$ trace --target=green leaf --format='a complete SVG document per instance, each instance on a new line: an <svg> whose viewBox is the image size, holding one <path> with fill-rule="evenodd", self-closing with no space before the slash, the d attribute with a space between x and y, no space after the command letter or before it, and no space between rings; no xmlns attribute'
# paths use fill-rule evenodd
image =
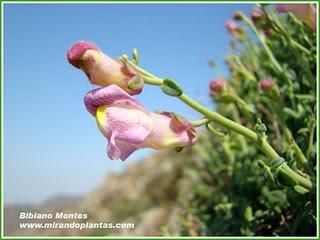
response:
<svg viewBox="0 0 320 240"><path fill-rule="evenodd" d="M299 185L295 185L293 188L295 192L296 192L300 194L305 194L309 192L309 190Z"/></svg>
<svg viewBox="0 0 320 240"><path fill-rule="evenodd" d="M280 158L272 160L271 160L270 164L270 168L271 172L276 173L278 172L280 166L284 163L285 163L285 159L280 157Z"/></svg>
<svg viewBox="0 0 320 240"><path fill-rule="evenodd" d="M253 214L252 207L251 206L247 206L244 211L244 218L249 222L253 220L254 218L253 219Z"/></svg>
<svg viewBox="0 0 320 240"><path fill-rule="evenodd" d="M168 79L164 79L162 84L161 87L162 91L166 94L170 96L179 96L183 94L183 90L182 89L174 80Z"/></svg>
<svg viewBox="0 0 320 240"><path fill-rule="evenodd" d="M280 173L280 170L277 174L277 180L281 183L286 186L292 187L298 185L298 182L294 179L293 179L291 175L286 172L282 171Z"/></svg>

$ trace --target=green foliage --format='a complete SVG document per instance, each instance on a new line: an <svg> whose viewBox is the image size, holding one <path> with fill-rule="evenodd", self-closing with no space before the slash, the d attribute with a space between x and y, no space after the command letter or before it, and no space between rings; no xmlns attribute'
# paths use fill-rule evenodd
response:
<svg viewBox="0 0 320 240"><path fill-rule="evenodd" d="M244 28L248 28L246 37L232 42L232 54L225 59L231 72L228 84L228 90L230 94L241 100L241 104L226 102L215 94L216 107L218 112L256 131L261 138L266 138L282 157L281 159L270 159L266 161L265 157L253 143L246 141L243 137L231 132L224 136L219 136L206 132L199 137L199 142L187 155L192 157L187 162L183 172L185 179L184 188L180 190L178 198L182 209L181 220L181 235L205 235L288 236L314 236L316 232L316 198L315 189L309 193L303 188L297 186L288 188L281 184L285 179L280 179L277 174L277 167L284 161L294 170L314 181L316 174L316 39L315 33L290 13L278 15L271 6L266 9L262 6L265 16L260 22L250 25L242 22ZM274 86L271 90L263 90L260 86L261 79L272 79ZM253 25L259 37L249 33ZM270 160L274 166L265 165ZM246 111L246 106L250 106L251 111Z"/></svg>

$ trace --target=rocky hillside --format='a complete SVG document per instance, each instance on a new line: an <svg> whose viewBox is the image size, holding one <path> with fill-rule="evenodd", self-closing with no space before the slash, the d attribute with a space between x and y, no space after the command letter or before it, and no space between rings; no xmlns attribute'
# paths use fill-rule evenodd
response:
<svg viewBox="0 0 320 240"><path fill-rule="evenodd" d="M125 235L140 236L144 235L151 236L163 235L167 232L179 234L178 223L178 214L179 210L176 203L179 186L182 175L182 167L184 163L184 153L180 154L173 152L158 152L148 158L133 164L128 163L127 167L123 172L117 173L112 173L107 175L101 185L82 199L75 198L73 203L69 201L59 201L63 198L56 198L48 201L40 206L32 206L24 207L10 206L5 209L7 222L6 229L6 235ZM24 211L28 210L42 213L62 211L72 213L88 213L88 219L84 220L75 220L81 222L85 222L134 223L136 228L132 229L111 230L109 229L80 230L70 229L42 229L24 230L18 229L18 213L23 210ZM41 220L28 220L28 222L38 222ZM74 220L58 220L61 222Z"/></svg>

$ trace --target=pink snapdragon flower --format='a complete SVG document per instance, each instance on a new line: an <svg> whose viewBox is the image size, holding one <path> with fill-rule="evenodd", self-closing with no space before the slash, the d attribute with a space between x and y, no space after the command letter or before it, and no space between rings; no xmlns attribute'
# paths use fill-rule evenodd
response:
<svg viewBox="0 0 320 240"><path fill-rule="evenodd" d="M187 121L181 117L173 113L163 112L149 112L138 102L127 93L116 85L112 84L110 86L93 90L88 93L84 98L84 102L87 109L92 115L96 117L97 124L99 129L108 141L107 153L110 159L120 159L124 161L131 153L140 148L152 148L156 149L171 148L181 148L193 145L196 141L196 133L194 127Z"/></svg>
<svg viewBox="0 0 320 240"><path fill-rule="evenodd" d="M295 15L315 32L316 30L316 24L317 19L316 14L316 7L312 4L278 4L277 7L278 12L281 13L287 12L291 12Z"/></svg>
<svg viewBox="0 0 320 240"><path fill-rule="evenodd" d="M75 43L67 53L67 58L70 63L77 68L83 70L92 84L103 86L107 86L111 84L115 84L127 92L131 95L139 94L143 88L131 91L128 87L128 82L138 76L138 74L127 68L121 61L117 61L109 57L100 51L94 44L84 41L80 41Z"/></svg>

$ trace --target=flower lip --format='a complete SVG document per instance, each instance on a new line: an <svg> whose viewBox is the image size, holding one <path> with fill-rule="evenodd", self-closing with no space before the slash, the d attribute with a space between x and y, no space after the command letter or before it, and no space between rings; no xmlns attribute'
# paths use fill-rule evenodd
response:
<svg viewBox="0 0 320 240"><path fill-rule="evenodd" d="M138 102L127 93L116 85L112 84L107 87L98 88L93 90L92 90L85 95L84 100L85 105L88 111L94 116L95 116L97 109L101 106L110 105L116 102L119 104L129 104L134 107L143 111L146 112L146 109Z"/></svg>
<svg viewBox="0 0 320 240"><path fill-rule="evenodd" d="M78 41L71 47L67 54L67 58L69 63L78 68L80 68L80 62L83 55L86 51L91 49L94 50L99 50L94 44L86 41Z"/></svg>

